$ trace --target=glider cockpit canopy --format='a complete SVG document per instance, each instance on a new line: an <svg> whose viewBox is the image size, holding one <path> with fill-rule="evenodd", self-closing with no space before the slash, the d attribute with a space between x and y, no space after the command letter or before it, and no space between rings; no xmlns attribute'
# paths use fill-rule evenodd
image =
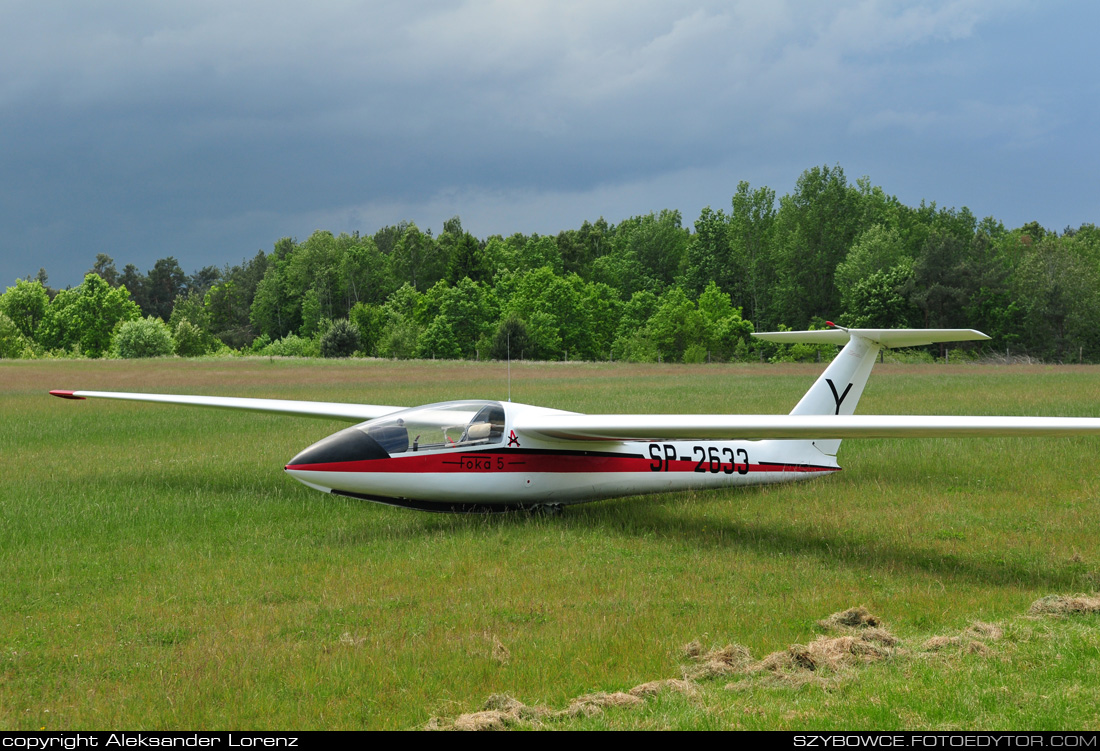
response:
<svg viewBox="0 0 1100 751"><path fill-rule="evenodd" d="M505 410L498 401L456 401L432 404L410 409L355 426L379 443L391 455L419 451L461 447L465 448L502 442L505 428Z"/></svg>
<svg viewBox="0 0 1100 751"><path fill-rule="evenodd" d="M453 449L467 450L502 442L505 429L505 410L500 402L478 400L437 403L400 411L344 429L314 444L297 455L288 466L294 467L327 465L331 468L345 463L384 459L409 453Z"/></svg>

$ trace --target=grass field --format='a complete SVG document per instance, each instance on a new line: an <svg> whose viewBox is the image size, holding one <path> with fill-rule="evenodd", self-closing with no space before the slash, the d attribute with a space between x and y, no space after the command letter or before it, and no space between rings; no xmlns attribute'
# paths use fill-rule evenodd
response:
<svg viewBox="0 0 1100 751"><path fill-rule="evenodd" d="M505 398L504 367L486 363L240 360L0 362L0 728L417 728L479 710L490 696L505 694L537 709L522 715L554 728L1099 728L1100 724L1100 615L1028 616L1039 597L1100 590L1100 481L1095 468L1100 439L847 440L839 454L846 471L816 481L768 488L645 496L572 507L557 517L433 515L329 497L285 477L281 467L297 450L342 427L342 423L176 407L51 399L49 388L159 391L409 405L465 397ZM787 412L823 366L513 364L513 400L588 412ZM1100 416L1100 367L877 365L858 412ZM746 660L638 703L574 699L701 671L682 646L743 645L756 660L827 634L818 620L856 605L876 615L893 639L812 671L745 668ZM571 706L576 710L559 718L539 714Z"/></svg>

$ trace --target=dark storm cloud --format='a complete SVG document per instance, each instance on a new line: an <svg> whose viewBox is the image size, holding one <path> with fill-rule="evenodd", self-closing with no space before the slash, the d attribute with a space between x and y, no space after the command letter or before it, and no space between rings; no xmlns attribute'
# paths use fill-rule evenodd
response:
<svg viewBox="0 0 1100 751"><path fill-rule="evenodd" d="M891 3L529 2L339 3L8 3L0 13L0 218L5 230L0 255L2 283L45 266L55 284L75 283L99 251L148 269L156 258L175 254L186 269L238 260L284 235L305 236L315 228L369 231L407 218L435 228L456 212L474 232L554 231L603 214L612 220L665 207L681 208L688 223L704 204L725 205L740 178L788 191L801 169L839 161L853 178L863 173L909 202L968 203L1013 223L1026 205L1044 222L1093 220L1074 199L1096 186L1078 160L1066 169L1075 182L1044 201L1006 188L1007 158L1038 184L1051 184L1051 164L1091 145L1084 128L1095 126L1095 85L1071 63L1088 49L1079 7L982 2Z"/></svg>

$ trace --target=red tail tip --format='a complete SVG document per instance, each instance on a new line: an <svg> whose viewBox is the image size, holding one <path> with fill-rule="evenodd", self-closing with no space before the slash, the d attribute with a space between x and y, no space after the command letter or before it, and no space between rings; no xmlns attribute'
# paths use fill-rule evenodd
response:
<svg viewBox="0 0 1100 751"><path fill-rule="evenodd" d="M86 398L82 396L76 396L74 391L68 390L51 390L49 393L54 396L67 399L79 400L83 400Z"/></svg>
<svg viewBox="0 0 1100 751"><path fill-rule="evenodd" d="M827 321L825 322L828 326L836 328L837 326L836 324L831 321Z"/></svg>

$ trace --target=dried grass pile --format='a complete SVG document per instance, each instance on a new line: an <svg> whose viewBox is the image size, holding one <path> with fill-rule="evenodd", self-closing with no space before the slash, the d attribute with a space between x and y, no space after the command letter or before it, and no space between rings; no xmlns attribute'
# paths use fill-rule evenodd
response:
<svg viewBox="0 0 1100 751"><path fill-rule="evenodd" d="M738 644L731 644L704 652L699 642L695 641L685 646L683 650L687 657L694 660L696 664L682 669L686 680L700 680L730 675L742 672L746 667L754 662L752 655L748 648Z"/></svg>
<svg viewBox="0 0 1100 751"><path fill-rule="evenodd" d="M870 612L864 607L860 606L835 613L824 619L818 621L818 625L827 630L835 630L843 628L859 628L878 627L882 625L881 620Z"/></svg>
<svg viewBox="0 0 1100 751"><path fill-rule="evenodd" d="M425 727L429 730L484 731L489 730L505 730L522 723L529 724L537 724L545 717L554 714L552 710L542 707L531 707L505 694L497 694L489 697L480 711L460 715L450 722L433 717Z"/></svg>
<svg viewBox="0 0 1100 751"><path fill-rule="evenodd" d="M1092 595L1076 594L1078 595L1051 595L1040 599L1031 604L1029 615L1051 615L1086 614L1100 612L1100 596Z"/></svg>
<svg viewBox="0 0 1100 751"><path fill-rule="evenodd" d="M1003 629L998 625L975 620L959 635L950 636L946 635L935 636L924 641L921 647L926 652L939 652L951 649L964 648L969 653L973 654L988 655L990 651L987 642L1000 640L1003 636Z"/></svg>
<svg viewBox="0 0 1100 751"><path fill-rule="evenodd" d="M536 726L556 718L591 717L609 708L636 708L663 692L673 692L695 698L702 692L696 682L720 677L739 676L741 680L726 685L726 689L737 690L753 685L764 675L767 681L795 687L810 683L826 684L851 676L856 668L902 656L913 656L919 652L911 646L907 649L898 637L885 628L881 619L861 606L834 613L817 624L828 632L806 644L793 644L756 661L747 647L737 644L707 649L698 640L685 645L682 650L692 664L682 668L683 678L656 680L640 684L627 692L595 693L575 698L562 710L528 706L507 695L492 695L480 711L462 715L449 722L433 717L426 729L477 730L507 729L519 725ZM993 654L990 644L1004 638L1004 629L996 624L976 620L959 634L934 636L923 641L919 651L927 653L954 649L984 656ZM1100 613L1100 595L1050 595L1034 602L1029 609L1029 616ZM493 637L494 659L508 660L506 648ZM355 643L341 638L342 643Z"/></svg>

